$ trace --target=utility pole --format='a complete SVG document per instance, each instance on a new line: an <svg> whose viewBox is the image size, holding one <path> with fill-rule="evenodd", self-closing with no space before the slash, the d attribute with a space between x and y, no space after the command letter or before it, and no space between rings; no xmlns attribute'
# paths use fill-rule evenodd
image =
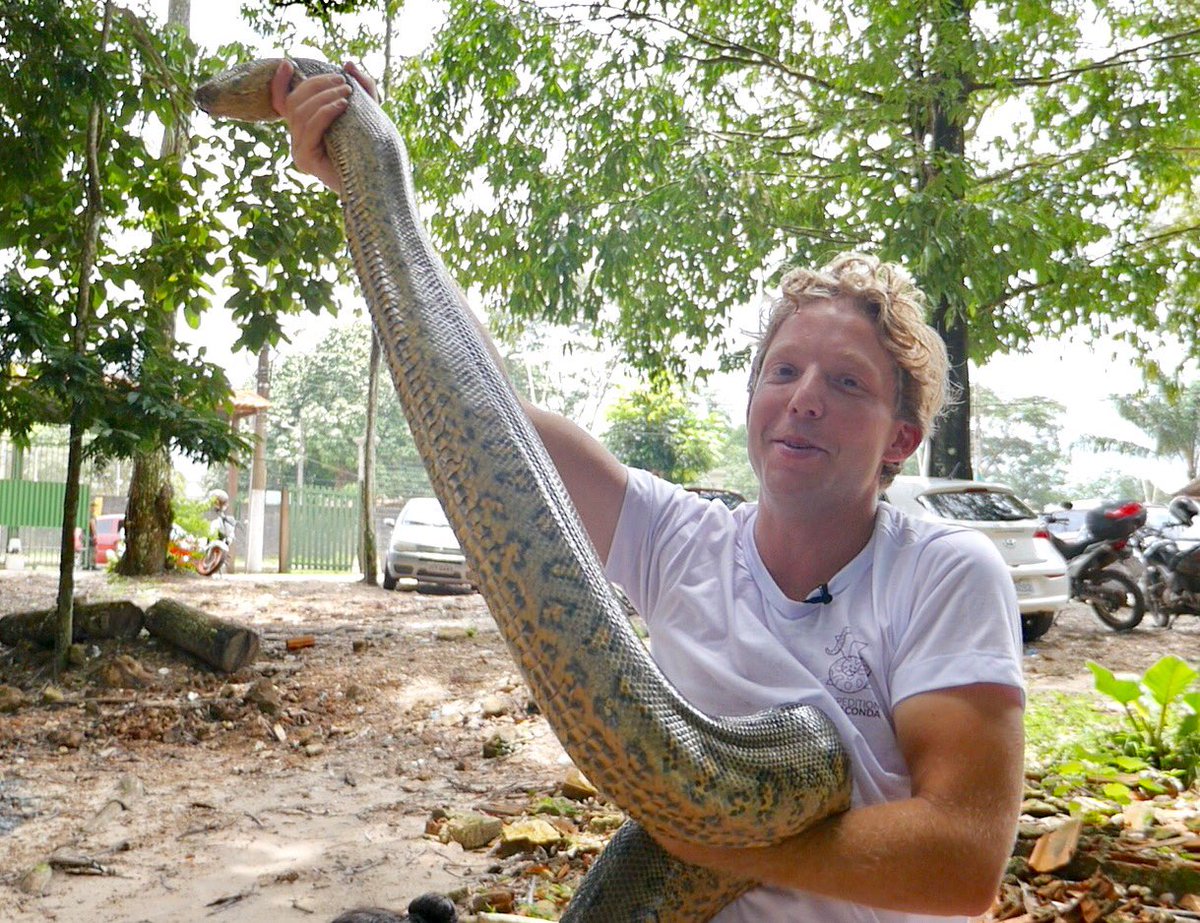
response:
<svg viewBox="0 0 1200 923"><path fill-rule="evenodd" d="M265 462L266 416L269 409L265 406L255 414L255 438L250 487L247 544L246 573L258 573L262 572L262 558L265 524L266 467ZM257 392L265 400L269 398L270 382L269 348L265 343L259 351L257 374Z"/></svg>

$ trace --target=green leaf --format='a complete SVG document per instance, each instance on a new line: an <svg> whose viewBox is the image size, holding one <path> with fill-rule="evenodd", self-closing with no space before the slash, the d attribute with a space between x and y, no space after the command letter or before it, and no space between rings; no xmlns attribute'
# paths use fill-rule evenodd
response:
<svg viewBox="0 0 1200 923"><path fill-rule="evenodd" d="M1118 679L1110 670L1093 661L1087 661L1086 665L1093 675L1096 690L1125 706L1136 701L1142 694L1140 685L1134 681Z"/></svg>
<svg viewBox="0 0 1200 923"><path fill-rule="evenodd" d="M1159 706L1164 708L1171 704L1191 686L1199 674L1178 656L1166 655L1149 668L1142 677L1142 683L1149 691Z"/></svg>
<svg viewBox="0 0 1200 923"><path fill-rule="evenodd" d="M1122 805L1128 804L1133 800L1131 788L1123 783L1115 782L1110 782L1102 786L1101 790L1104 796Z"/></svg>

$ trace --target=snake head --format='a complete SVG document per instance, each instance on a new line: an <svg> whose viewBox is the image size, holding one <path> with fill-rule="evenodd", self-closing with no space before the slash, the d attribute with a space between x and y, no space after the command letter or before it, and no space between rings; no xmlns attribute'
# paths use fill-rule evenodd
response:
<svg viewBox="0 0 1200 923"><path fill-rule="evenodd" d="M273 77L283 58L253 60L221 73L195 90L193 97L200 109L213 116L244 121L267 121L282 118L272 107L270 85ZM293 75L293 83L300 79L298 75Z"/></svg>

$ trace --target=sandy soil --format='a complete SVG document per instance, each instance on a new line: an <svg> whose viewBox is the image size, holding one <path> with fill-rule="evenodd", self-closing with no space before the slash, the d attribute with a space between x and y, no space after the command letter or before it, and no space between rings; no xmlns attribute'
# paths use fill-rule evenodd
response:
<svg viewBox="0 0 1200 923"><path fill-rule="evenodd" d="M48 920L122 923L232 919L247 923L326 920L354 905L375 904L401 909L423 891L472 893L488 887L502 870L489 850L469 851L426 834L427 824L443 812L482 810L501 815L518 812L534 798L552 794L570 766L543 720L535 712L479 596L389 592L347 580L236 576L216 580L188 577L137 583L86 573L78 589L88 599L131 598L143 605L170 596L256 628L264 641L258 661L234 676L217 675L193 658L150 641L88 645L88 662L60 678L61 701L42 701L52 678L45 660L0 646L0 683L20 688L30 701L0 721L0 917L14 922ZM1165 652L1196 660L1200 619L1185 620L1169 631L1145 627L1126 635L1114 635L1084 609L1071 609L1025 656L1030 688L1089 689L1088 658L1119 671L1141 671ZM54 574L0 572L0 613L51 606L55 593ZM93 861L103 874L71 874L57 867L43 893L31 896L18 888L22 874L49 857ZM134 658L123 683L107 677L121 655ZM484 758L483 745L500 732L506 755ZM314 646L288 654L286 640L308 634Z"/></svg>

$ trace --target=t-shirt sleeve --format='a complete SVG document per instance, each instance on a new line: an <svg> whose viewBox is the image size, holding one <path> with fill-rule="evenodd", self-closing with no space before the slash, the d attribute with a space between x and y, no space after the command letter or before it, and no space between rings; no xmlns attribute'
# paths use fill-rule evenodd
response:
<svg viewBox="0 0 1200 923"><path fill-rule="evenodd" d="M984 536L966 529L934 539L921 549L915 572L920 575L909 587L909 597L898 609L911 613L905 623L896 626L894 666L891 681L892 708L904 699L920 693L978 683L994 683L1022 688L1020 619L1011 575L992 543Z"/></svg>
<svg viewBox="0 0 1200 923"><path fill-rule="evenodd" d="M621 587L640 614L649 621L664 589L664 583L677 556L686 546L688 535L693 532L698 518L708 502L643 470L630 468L625 496L605 567L609 579Z"/></svg>

